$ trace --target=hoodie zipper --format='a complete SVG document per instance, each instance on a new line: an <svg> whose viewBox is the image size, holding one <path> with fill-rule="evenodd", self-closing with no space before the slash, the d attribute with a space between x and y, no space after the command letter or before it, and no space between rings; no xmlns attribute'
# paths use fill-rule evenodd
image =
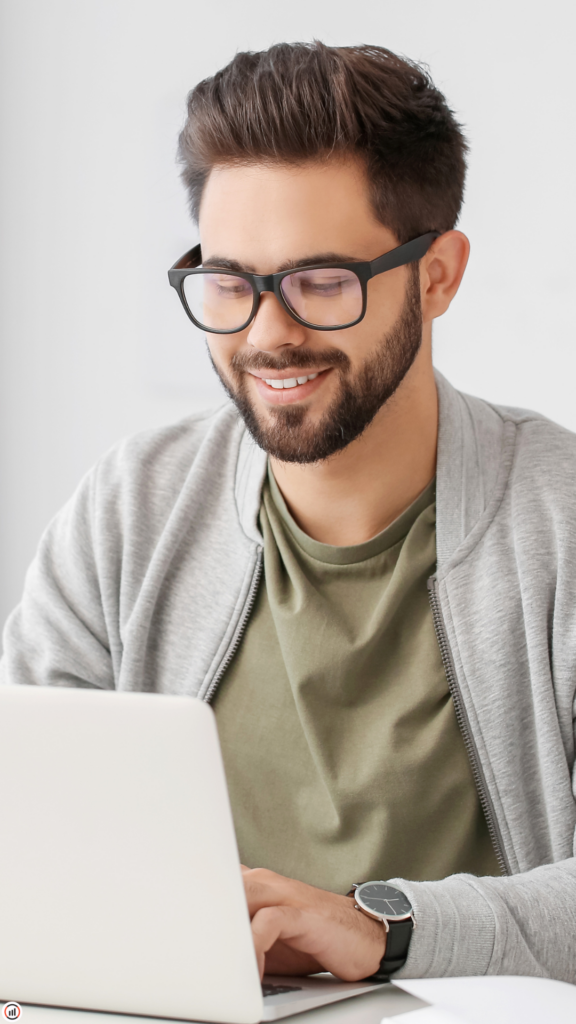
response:
<svg viewBox="0 0 576 1024"><path fill-rule="evenodd" d="M210 703L222 679L241 643L251 614L255 603L263 570L263 560L262 547L258 551L256 567L244 609L234 637L225 657L211 683L203 699L206 703Z"/></svg>
<svg viewBox="0 0 576 1024"><path fill-rule="evenodd" d="M497 824L493 805L488 793L477 749L472 736L460 688L458 682L439 601L437 577L433 576L428 580L429 598L433 617L434 627L449 688L453 701L457 722L464 741L479 799L485 818L490 837L502 875L509 875L510 871L504 851L501 835Z"/></svg>

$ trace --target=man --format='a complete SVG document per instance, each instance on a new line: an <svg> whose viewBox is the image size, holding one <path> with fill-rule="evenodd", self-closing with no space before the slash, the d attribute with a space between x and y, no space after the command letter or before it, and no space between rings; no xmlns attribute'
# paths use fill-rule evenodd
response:
<svg viewBox="0 0 576 1024"><path fill-rule="evenodd" d="M423 70L379 47L330 48L317 43L276 46L262 54L242 54L191 93L180 153L202 244L180 260L170 274L188 315L205 329L214 366L232 400L224 407L127 441L101 460L47 531L5 635L3 682L99 687L187 694L212 702L218 722L260 968L297 974L326 968L349 980L398 970L400 975L531 974L576 981L576 810L572 785L576 667L576 442L573 435L536 414L501 408L457 393L432 367L431 326L454 298L467 263L468 241L455 227L463 197L465 141L452 113ZM357 912L352 885L387 879L408 908L400 940L396 921Z"/></svg>

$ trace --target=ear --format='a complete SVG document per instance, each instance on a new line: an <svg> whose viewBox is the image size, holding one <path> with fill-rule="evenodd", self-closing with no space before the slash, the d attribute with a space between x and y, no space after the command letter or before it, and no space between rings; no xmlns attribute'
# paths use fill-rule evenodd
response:
<svg viewBox="0 0 576 1024"><path fill-rule="evenodd" d="M423 319L424 324L442 315L448 308L460 285L468 261L470 246L468 238L461 231L451 230L439 236L434 242L420 263L421 295Z"/></svg>

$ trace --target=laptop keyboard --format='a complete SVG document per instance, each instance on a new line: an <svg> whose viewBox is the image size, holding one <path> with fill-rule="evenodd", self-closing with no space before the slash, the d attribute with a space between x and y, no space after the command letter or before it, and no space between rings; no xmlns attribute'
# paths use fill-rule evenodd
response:
<svg viewBox="0 0 576 1024"><path fill-rule="evenodd" d="M262 992L264 997L271 996L275 996L303 990L301 986L270 984L262 984Z"/></svg>

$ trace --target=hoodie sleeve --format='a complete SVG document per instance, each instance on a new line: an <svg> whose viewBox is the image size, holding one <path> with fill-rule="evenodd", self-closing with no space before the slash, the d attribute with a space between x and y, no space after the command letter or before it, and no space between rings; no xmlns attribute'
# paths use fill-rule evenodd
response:
<svg viewBox="0 0 576 1024"><path fill-rule="evenodd" d="M435 882L412 882L396 878L390 882L404 891L412 903L416 922L406 964L398 973L399 978L415 978L481 975L530 975L576 983L576 858L571 858L564 861L539 867L527 872L502 878L455 875Z"/></svg>
<svg viewBox="0 0 576 1024"><path fill-rule="evenodd" d="M28 571L22 600L7 621L3 638L3 657L0 663L0 684L79 686L114 689L114 664L121 656L119 637L109 630L104 611L94 540L94 524L93 507L96 469L81 482L75 494L53 520L42 537L36 556Z"/></svg>

